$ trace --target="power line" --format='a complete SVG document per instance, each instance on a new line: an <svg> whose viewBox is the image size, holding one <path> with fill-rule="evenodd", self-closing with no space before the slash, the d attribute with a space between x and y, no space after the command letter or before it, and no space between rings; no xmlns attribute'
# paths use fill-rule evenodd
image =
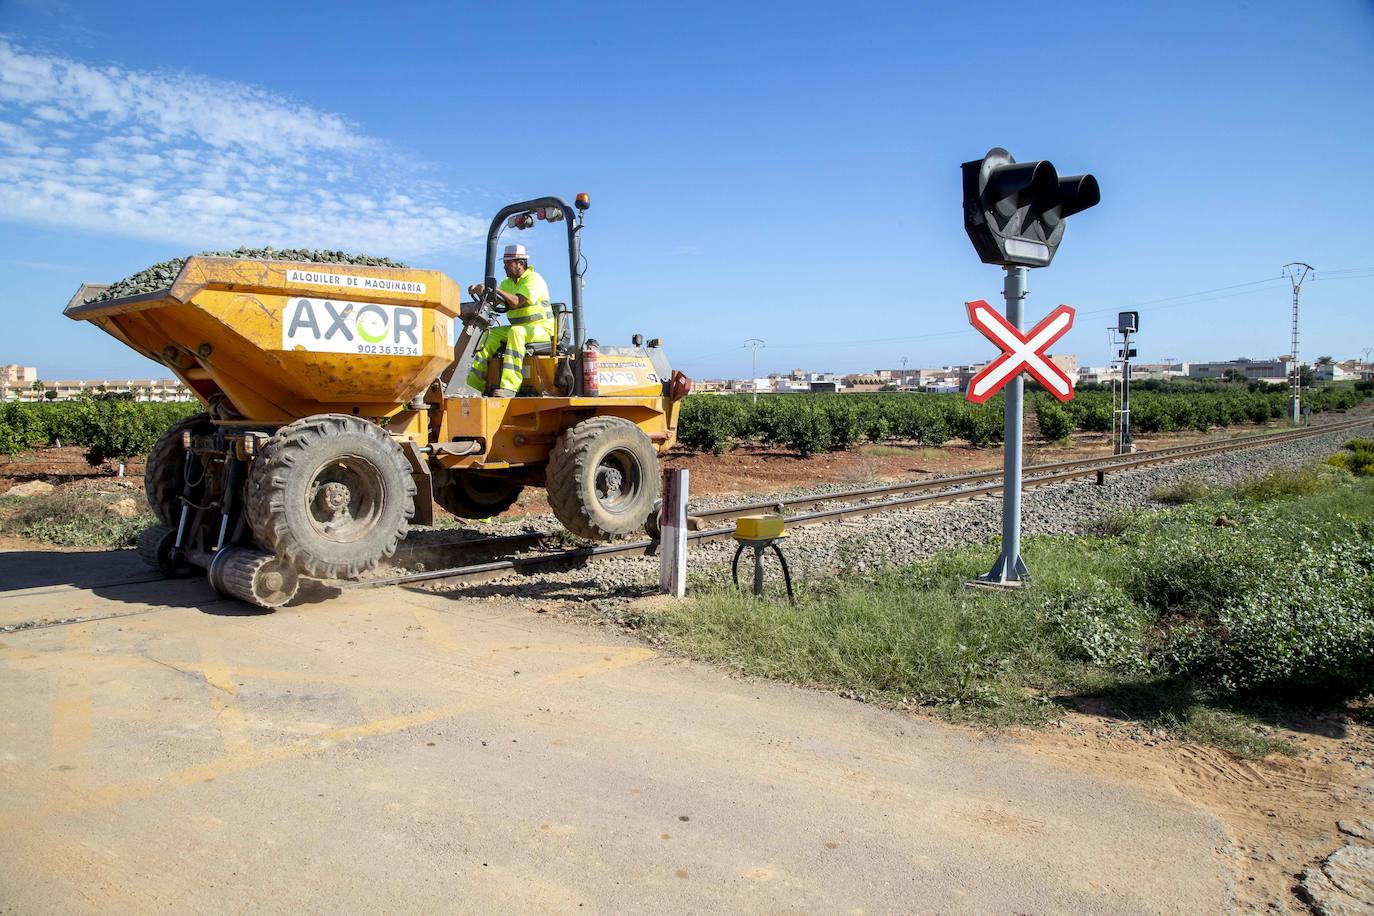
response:
<svg viewBox="0 0 1374 916"><path fill-rule="evenodd" d="M1374 271L1374 265L1367 267L1361 267L1345 268L1330 270L1322 270L1322 276L1325 277L1334 274L1341 274L1362 271Z"/></svg>
<svg viewBox="0 0 1374 916"><path fill-rule="evenodd" d="M1077 312L1080 319L1151 306L1153 311L1192 305L1198 305L1251 294L1264 285L1282 283L1287 279L1283 274L1229 285L1114 306ZM971 328L965 328L893 337L889 336L850 340L782 343L768 343L769 350L805 350L868 347L875 344L920 341L966 336L976 336L978 332ZM1330 276L1344 272L1374 271L1374 267L1364 268L1346 268L1338 271L1322 272L1322 279L1364 279L1358 276ZM701 360L743 349L748 345L734 347L716 353L682 359L682 362Z"/></svg>
<svg viewBox="0 0 1374 916"><path fill-rule="evenodd" d="M683 362L687 362L710 358L734 352L738 350L745 349L747 345L740 345L716 352L688 357L678 357L679 361Z"/></svg>
<svg viewBox="0 0 1374 916"><path fill-rule="evenodd" d="M1081 317L1089 317L1153 305L1157 306L1156 310L1195 304L1246 295L1254 291L1251 287L1283 282L1283 275L1267 278L1122 305L1086 311L1077 313ZM810 343L770 344L769 349L809 349L870 346L877 343L915 341L978 334L972 327L915 335L844 341L830 341Z"/></svg>

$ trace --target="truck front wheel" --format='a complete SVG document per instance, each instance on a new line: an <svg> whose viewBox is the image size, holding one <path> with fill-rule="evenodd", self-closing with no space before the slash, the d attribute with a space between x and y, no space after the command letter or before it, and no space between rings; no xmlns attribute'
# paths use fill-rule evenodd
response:
<svg viewBox="0 0 1374 916"><path fill-rule="evenodd" d="M582 422L563 433L553 447L546 472L546 484L550 505L556 517L571 533L592 540L606 540L630 534L642 528L659 492L658 456L650 440L635 424L619 417L596 417Z"/></svg>
<svg viewBox="0 0 1374 916"><path fill-rule="evenodd" d="M249 521L261 545L306 575L321 578L352 579L394 553L413 515L416 490L406 457L383 429L365 420L347 415L329 414L306 418L284 426L268 441L254 461L247 482L245 500Z"/></svg>

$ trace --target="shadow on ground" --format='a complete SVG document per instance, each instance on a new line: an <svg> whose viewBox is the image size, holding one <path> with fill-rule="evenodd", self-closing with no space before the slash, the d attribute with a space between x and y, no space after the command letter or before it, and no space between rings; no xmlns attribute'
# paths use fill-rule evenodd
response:
<svg viewBox="0 0 1374 916"><path fill-rule="evenodd" d="M1204 706L1255 719L1267 725L1302 733L1337 739L1347 737L1349 711L1326 703L1303 704L1240 700L1208 694L1195 684L1179 678L1162 678L1058 697L1055 701L1060 706L1091 715L1149 726L1162 724L1175 725L1188 721L1199 707Z"/></svg>
<svg viewBox="0 0 1374 916"><path fill-rule="evenodd" d="M578 602L602 599L636 598L655 593L654 587L642 585L610 585L593 578L568 581L537 580L531 576L528 580L515 580L507 579L497 582L467 586L452 590L427 589L420 585L405 587L410 590L434 594L453 599L486 598L507 598L557 600Z"/></svg>
<svg viewBox="0 0 1374 916"><path fill-rule="evenodd" d="M168 579L144 565L133 550L51 551L18 551L0 552L0 598L10 592L25 591L29 596L51 588L57 595L71 588L86 590L108 601L159 608L194 608L215 616L258 616L273 612L214 592L200 571L183 579ZM286 607L296 607L326 602L340 594L339 588L312 580L304 580L297 596ZM55 600L53 617L63 617L59 602Z"/></svg>

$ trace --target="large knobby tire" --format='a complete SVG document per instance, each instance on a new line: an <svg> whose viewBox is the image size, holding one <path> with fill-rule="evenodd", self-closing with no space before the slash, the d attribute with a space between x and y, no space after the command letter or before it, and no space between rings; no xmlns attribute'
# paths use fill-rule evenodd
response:
<svg viewBox="0 0 1374 916"><path fill-rule="evenodd" d="M584 421L564 432L551 451L546 474L546 486L551 507L556 517L573 534L592 540L606 540L626 535L641 529L659 494L658 456L648 437L634 424L618 417L599 417Z"/></svg>
<svg viewBox="0 0 1374 916"><path fill-rule="evenodd" d="M501 477L467 471L450 471L445 474L442 484L439 477L435 477L434 499L445 510L458 517L468 519L484 519L498 515L511 507L519 498L523 489L522 485Z"/></svg>
<svg viewBox="0 0 1374 916"><path fill-rule="evenodd" d="M155 517L163 524L175 527L179 524L181 513L180 497L183 491L185 464L185 450L182 444L182 433L189 430L194 435L204 435L214 430L208 413L198 413L177 422L159 437L149 454L145 467L144 484L148 502Z"/></svg>
<svg viewBox="0 0 1374 916"><path fill-rule="evenodd" d="M384 430L369 421L347 415L329 414L310 417L284 426L268 441L254 461L246 485L245 508L260 545L306 575L321 578L352 579L394 553L413 515L416 489L405 455Z"/></svg>

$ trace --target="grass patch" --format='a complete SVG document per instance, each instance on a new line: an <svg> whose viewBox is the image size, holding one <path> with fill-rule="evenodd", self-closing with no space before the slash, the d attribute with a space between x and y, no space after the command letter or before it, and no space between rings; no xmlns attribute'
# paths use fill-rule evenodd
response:
<svg viewBox="0 0 1374 916"><path fill-rule="evenodd" d="M58 490L52 493L28 497L0 497L0 533L65 547L122 547L134 545L140 532L155 521L141 492L129 491L106 493L88 490ZM115 504L126 499L133 499L136 513L128 518L115 512Z"/></svg>
<svg viewBox="0 0 1374 916"><path fill-rule="evenodd" d="M1374 691L1374 482L1323 469L1277 472L1232 488L1208 488L1208 494L1174 509L1111 519L1090 535L1029 538L1023 548L1035 582L1016 594L967 589L965 583L988 568L996 552L992 544L970 547L906 567L832 577L800 585L796 607L747 598L713 581L696 582L695 599L654 609L642 622L686 654L754 675L844 691L883 703L928 705L949 718L992 726L1041 722L1057 716L1060 702L1101 709L1248 757L1291 750L1264 725L1290 711L1358 699Z"/></svg>
<svg viewBox="0 0 1374 916"><path fill-rule="evenodd" d="M1217 489L1201 481L1193 478L1188 478L1173 484L1162 485L1153 489L1150 494L1152 500L1169 505L1181 505L1198 502L1210 498L1215 495Z"/></svg>
<svg viewBox="0 0 1374 916"><path fill-rule="evenodd" d="M1263 502L1318 493L1336 480L1321 467L1304 467L1300 468L1277 468L1264 475L1246 480L1233 488L1234 495L1240 499L1251 502Z"/></svg>
<svg viewBox="0 0 1374 916"><path fill-rule="evenodd" d="M917 453L917 448L886 444L865 444L858 447L859 453L866 456L878 457L911 456Z"/></svg>
<svg viewBox="0 0 1374 916"><path fill-rule="evenodd" d="M1023 689L1057 664L1052 635L1034 624L1034 613L1012 596L966 594L960 583L987 565L964 555L952 555L923 568L923 587L912 588L907 570L886 570L869 579L850 577L813 585L800 593L798 606L757 601L731 590L710 586L695 600L674 605L655 615L650 624L690 656L723 664L750 675L852 691L881 702L926 704L992 724L1042 720L1052 713L1046 702ZM1042 638L1026 638L1038 630Z"/></svg>
<svg viewBox="0 0 1374 916"><path fill-rule="evenodd" d="M1343 445L1342 451L1330 457L1327 461L1330 465L1349 472L1358 476L1374 476L1374 440L1357 438L1349 440Z"/></svg>

